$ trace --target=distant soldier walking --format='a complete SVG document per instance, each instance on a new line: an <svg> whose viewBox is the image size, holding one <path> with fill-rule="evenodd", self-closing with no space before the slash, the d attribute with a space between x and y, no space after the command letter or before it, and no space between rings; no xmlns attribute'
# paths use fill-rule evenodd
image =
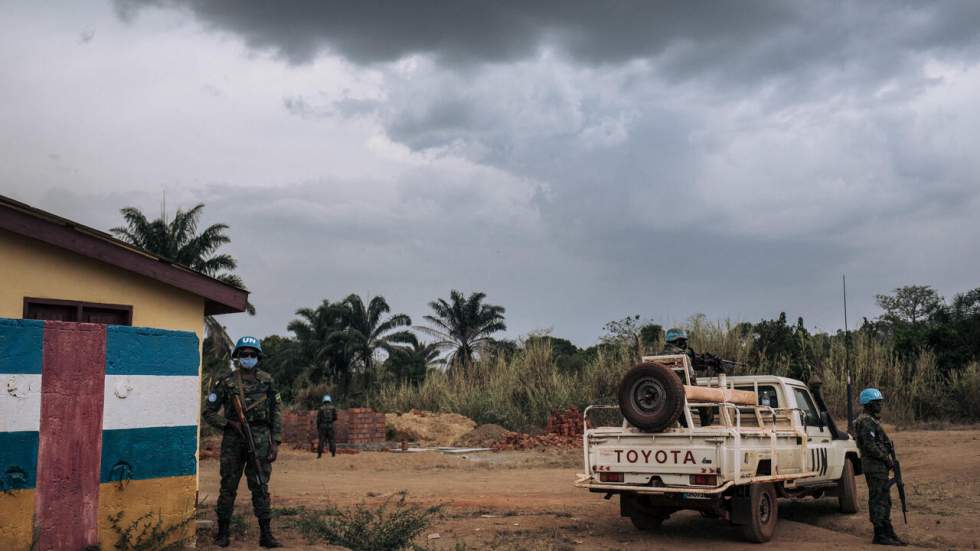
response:
<svg viewBox="0 0 980 551"><path fill-rule="evenodd" d="M270 526L271 508L268 482L282 436L282 419L280 409L280 400L271 375L256 368L262 353L261 344L255 337L242 337L236 344L232 356L237 368L217 382L208 396L203 416L208 423L223 431L220 459L220 491L216 507L219 528L214 543L220 547L229 546L229 529L238 487L244 471L252 498L253 508L260 527L260 546L268 548L282 547L272 534Z"/></svg>
<svg viewBox="0 0 980 551"><path fill-rule="evenodd" d="M333 458L336 454L336 448L334 427L334 423L337 418L337 412L334 406L330 395L324 395L322 401L321 406L318 408L316 421L318 436L317 458L321 458L324 448L324 444L328 442L330 454Z"/></svg>
<svg viewBox="0 0 980 551"><path fill-rule="evenodd" d="M869 516L874 528L873 544L901 546L908 545L895 532L890 520L891 504L889 479L888 472L895 468L892 456L894 450L893 445L880 422L883 398L882 393L876 388L866 388L859 394L859 402L864 408L863 413L855 420L854 428L862 462L862 468L869 490Z"/></svg>

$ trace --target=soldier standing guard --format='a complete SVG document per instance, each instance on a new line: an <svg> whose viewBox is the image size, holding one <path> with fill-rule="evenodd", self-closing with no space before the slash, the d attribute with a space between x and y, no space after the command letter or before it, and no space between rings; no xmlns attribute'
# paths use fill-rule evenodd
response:
<svg viewBox="0 0 980 551"><path fill-rule="evenodd" d="M318 439L317 458L321 457L323 452L324 444L328 442L330 454L333 458L336 454L336 448L334 428L334 422L337 418L337 413L330 395L324 395L322 401L321 405L317 412L316 424L317 424Z"/></svg>
<svg viewBox="0 0 980 551"><path fill-rule="evenodd" d="M859 402L864 408L863 413L855 420L854 427L858 447L861 455L862 467L869 489L869 516L874 528L873 544L901 546L908 545L896 535L890 520L891 504L888 472L895 467L891 457L893 445L880 422L883 397L881 392L875 388L866 388L859 394Z"/></svg>
<svg viewBox="0 0 980 551"><path fill-rule="evenodd" d="M282 437L282 419L280 409L280 399L271 375L256 368L262 353L261 344L256 338L247 336L239 339L232 354L237 369L217 382L208 396L203 417L210 425L223 430L220 458L221 486L216 508L218 520L218 531L214 541L220 548L229 546L229 529L239 482L244 471L252 498L253 508L260 527L260 546L268 548L282 547L272 534L270 526L271 508L267 482L271 473L271 464L276 460L278 447ZM235 408L235 399L240 400L245 419L252 430L256 454L255 462L251 458L246 434ZM259 464L265 483L260 483L254 464ZM219 413L223 407L224 415Z"/></svg>

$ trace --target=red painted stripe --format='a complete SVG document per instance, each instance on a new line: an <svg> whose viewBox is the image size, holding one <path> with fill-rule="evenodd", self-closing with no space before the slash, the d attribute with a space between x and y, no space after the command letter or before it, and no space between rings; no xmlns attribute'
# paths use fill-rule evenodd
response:
<svg viewBox="0 0 980 551"><path fill-rule="evenodd" d="M105 325L47 321L44 330L40 435L35 506L35 528L40 531L39 550L76 550L98 543L98 493L99 487L105 363Z"/></svg>

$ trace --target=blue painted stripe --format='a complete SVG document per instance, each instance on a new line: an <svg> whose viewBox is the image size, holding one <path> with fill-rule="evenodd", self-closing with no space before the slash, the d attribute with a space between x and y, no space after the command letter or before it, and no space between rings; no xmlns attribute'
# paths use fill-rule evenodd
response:
<svg viewBox="0 0 980 551"><path fill-rule="evenodd" d="M128 478L138 480L196 474L197 426L178 426L107 430L103 431L100 479L102 483Z"/></svg>
<svg viewBox="0 0 980 551"><path fill-rule="evenodd" d="M39 433L35 431L19 431L17 432L0 432L0 490L28 489L36 487L36 476L39 441Z"/></svg>
<svg viewBox="0 0 980 551"><path fill-rule="evenodd" d="M194 332L164 330L160 329L123 326L108 326L107 331L106 358L106 375L150 375L175 376L198 375L199 363L199 349L197 336Z"/></svg>
<svg viewBox="0 0 980 551"><path fill-rule="evenodd" d="M42 360L44 322L40 320L14 319L0 318L0 373L40 374L42 370Z"/></svg>

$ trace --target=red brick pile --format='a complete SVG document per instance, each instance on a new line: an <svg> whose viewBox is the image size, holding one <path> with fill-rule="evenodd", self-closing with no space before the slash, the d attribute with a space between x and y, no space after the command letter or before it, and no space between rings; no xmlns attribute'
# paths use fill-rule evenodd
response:
<svg viewBox="0 0 980 551"><path fill-rule="evenodd" d="M534 436L523 433L509 433L502 436L492 448L497 451L510 450L518 450L566 448L575 448L581 446L582 441L580 436L570 436L555 434L543 434Z"/></svg>
<svg viewBox="0 0 980 551"><path fill-rule="evenodd" d="M547 421L546 432L563 436L581 436L583 433L583 422L581 413L576 407L572 406L564 410L555 411L548 417Z"/></svg>

